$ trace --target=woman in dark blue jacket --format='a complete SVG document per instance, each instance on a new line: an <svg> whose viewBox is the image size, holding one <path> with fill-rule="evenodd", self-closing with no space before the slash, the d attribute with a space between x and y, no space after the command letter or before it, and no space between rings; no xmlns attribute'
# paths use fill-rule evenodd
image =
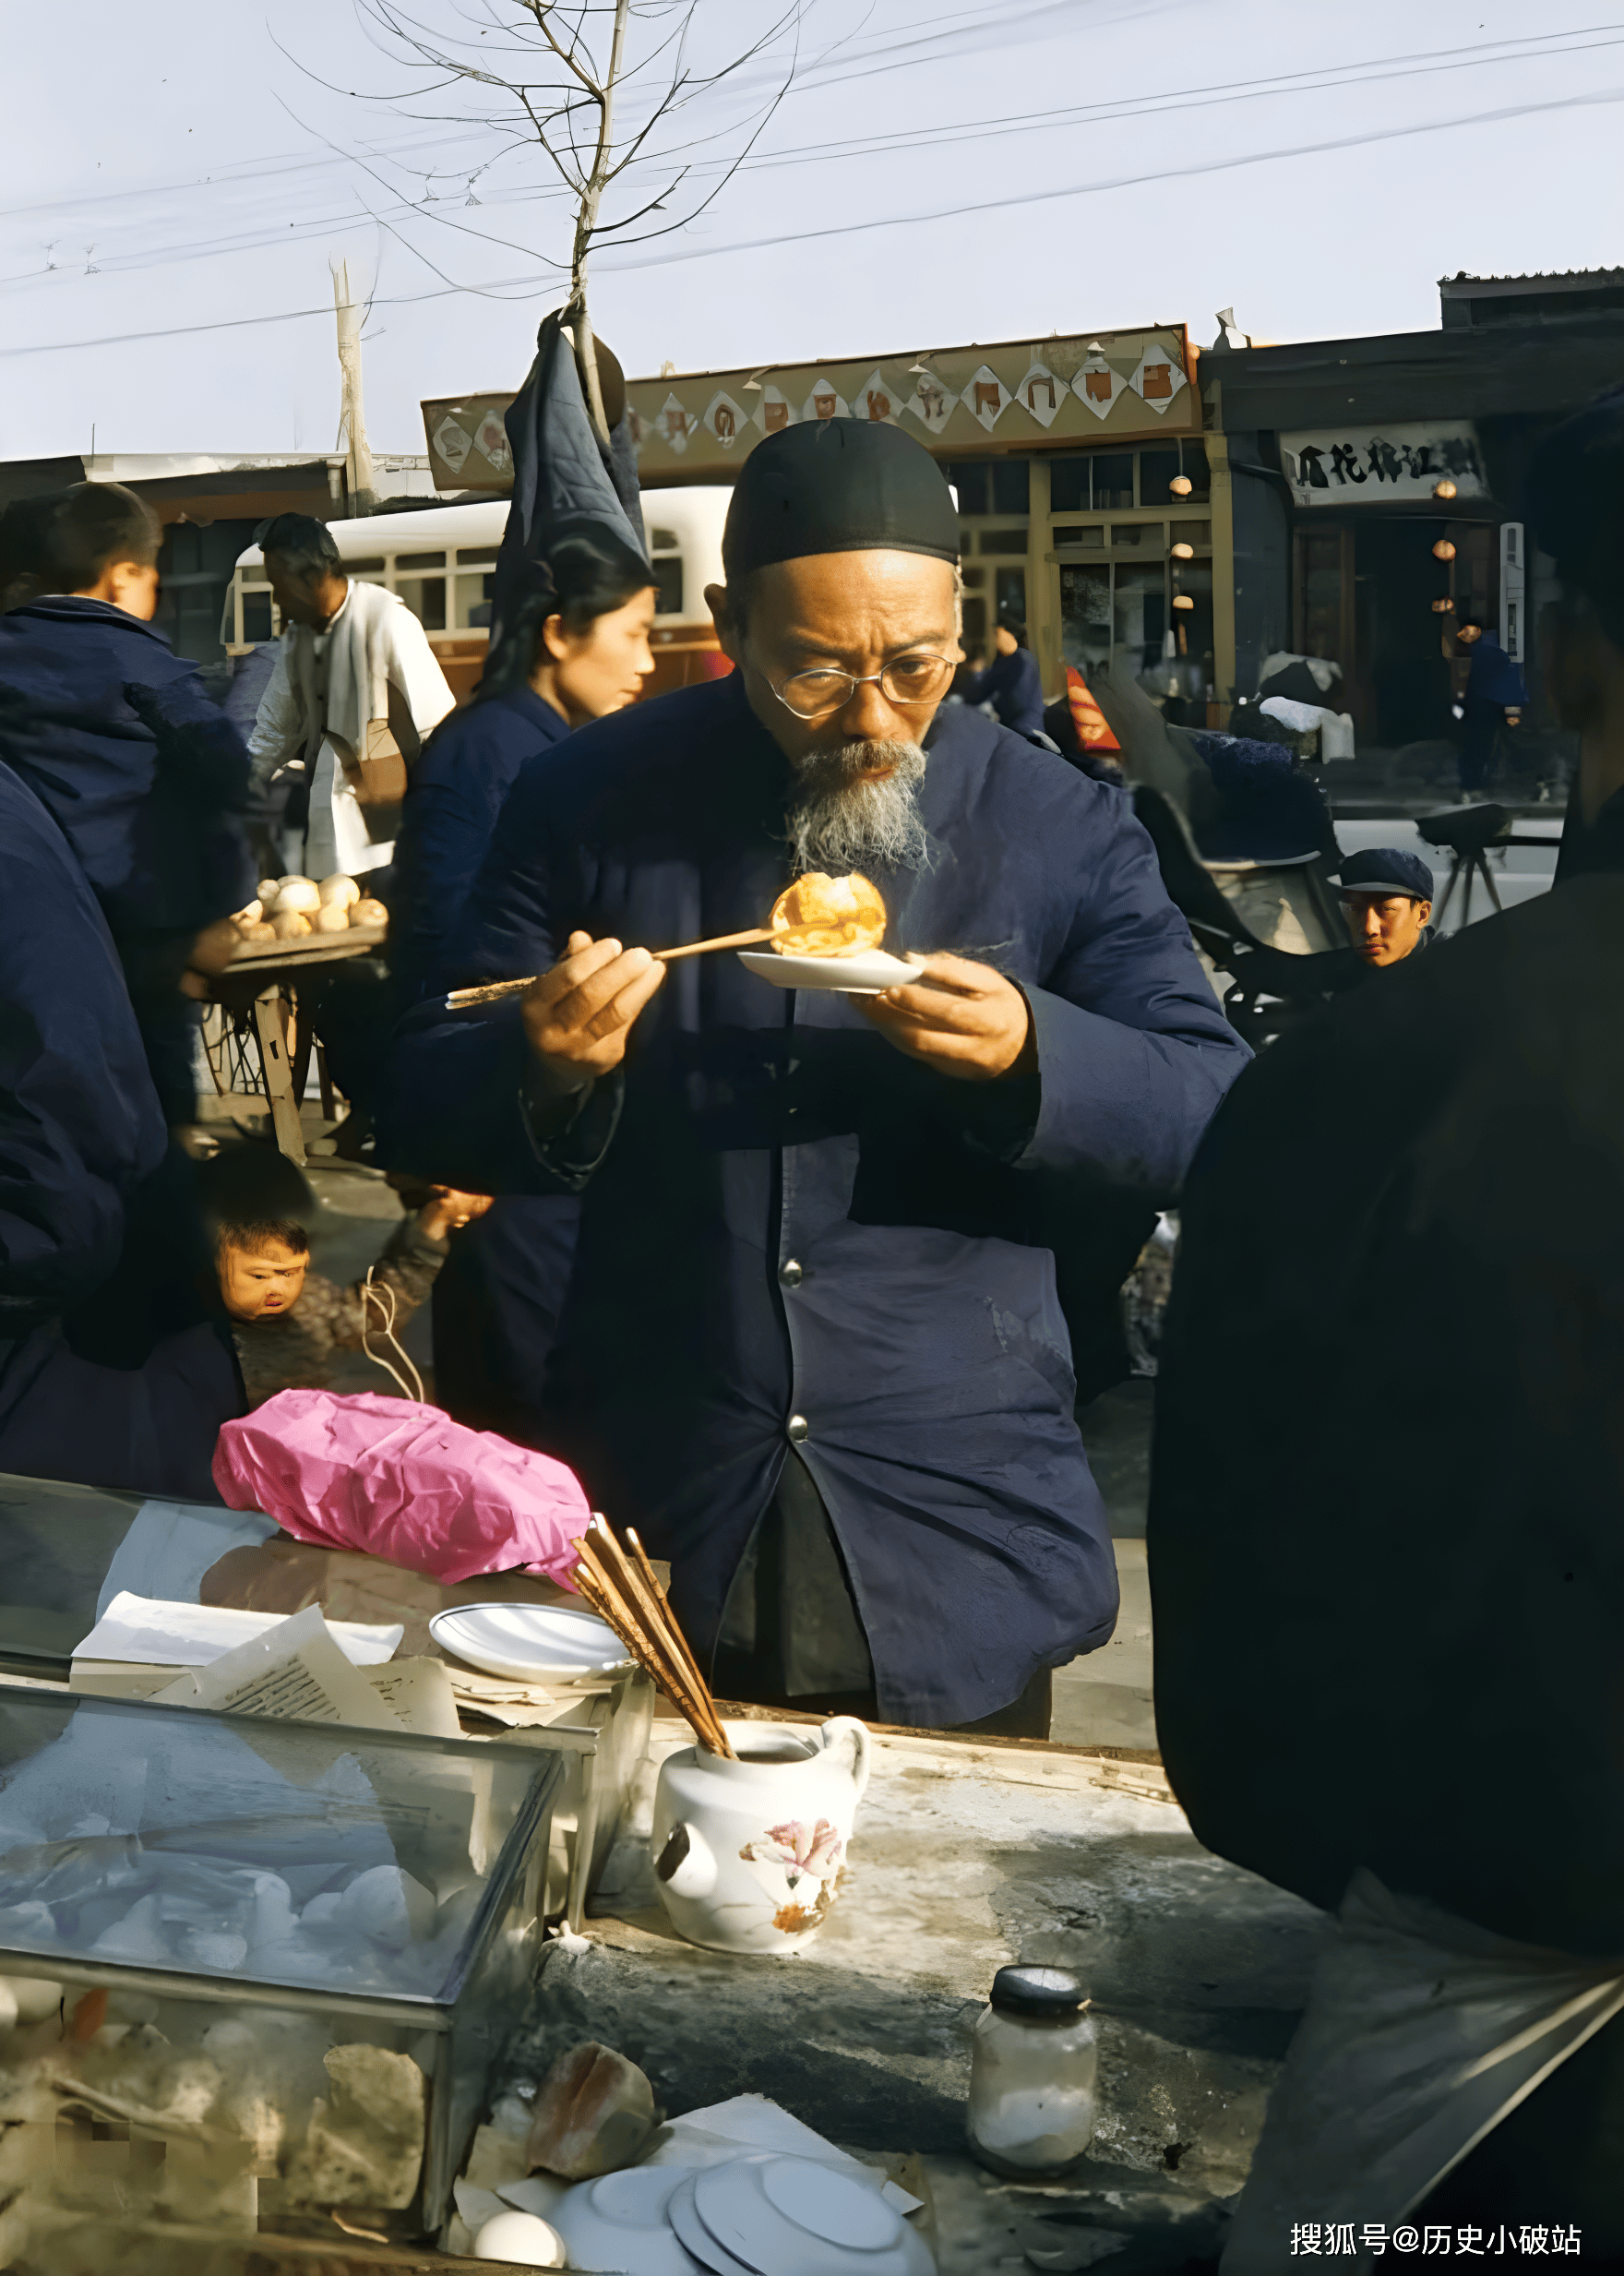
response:
<svg viewBox="0 0 1624 2276"><path fill-rule="evenodd" d="M450 715L433 735L414 767L397 844L393 972L402 1011L459 985L448 959L472 886L498 830L501 807L522 767L564 741L572 729L633 702L654 665L649 642L657 593L631 564L582 534L557 541L545 559L531 563L472 703ZM460 1422L517 1435L531 1403L518 1359L549 1346L573 1252L579 1205L572 1197L504 1198L460 1235L435 1286L432 1302L436 1396Z"/></svg>

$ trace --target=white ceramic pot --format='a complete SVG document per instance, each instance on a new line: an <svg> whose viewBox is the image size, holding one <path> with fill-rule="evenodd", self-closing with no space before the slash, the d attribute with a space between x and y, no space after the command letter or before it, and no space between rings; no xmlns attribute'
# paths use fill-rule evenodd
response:
<svg viewBox="0 0 1624 2276"><path fill-rule="evenodd" d="M816 1935L832 1901L870 1767L870 1733L856 1719L840 1716L813 1731L806 1727L744 1722L725 1726L739 1760L721 1759L696 1744L668 1757L661 1770L655 1798L651 1850L656 1884L671 1923L685 1938L701 1947L723 1951L783 1954L803 1948Z"/></svg>

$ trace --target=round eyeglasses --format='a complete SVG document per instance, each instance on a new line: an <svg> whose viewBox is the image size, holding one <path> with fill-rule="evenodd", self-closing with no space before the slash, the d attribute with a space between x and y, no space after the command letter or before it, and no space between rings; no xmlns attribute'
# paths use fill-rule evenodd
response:
<svg viewBox="0 0 1624 2276"><path fill-rule="evenodd" d="M956 667L952 661L928 653L913 653L892 660L878 675L855 676L823 666L795 674L782 683L770 682L777 698L797 717L810 722L842 710L862 685L878 684L886 699L898 707L920 706L937 701L947 692Z"/></svg>

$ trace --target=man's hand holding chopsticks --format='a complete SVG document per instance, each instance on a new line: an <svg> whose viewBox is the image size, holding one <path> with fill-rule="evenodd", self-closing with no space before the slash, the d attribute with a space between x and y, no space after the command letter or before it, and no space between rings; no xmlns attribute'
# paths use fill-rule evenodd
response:
<svg viewBox="0 0 1624 2276"><path fill-rule="evenodd" d="M877 997L858 999L863 1010L895 1047L949 1078L985 1082L1024 1070L1033 1062L1031 1012L1024 995L1014 984L990 966L946 953L925 958L920 981L889 988Z"/></svg>
<svg viewBox="0 0 1624 2276"><path fill-rule="evenodd" d="M561 1096L578 1091L621 1062L632 1024L665 978L665 966L643 948L625 949L614 938L594 941L584 930L570 934L564 955L523 997L523 1016L528 1039L550 1088Z"/></svg>

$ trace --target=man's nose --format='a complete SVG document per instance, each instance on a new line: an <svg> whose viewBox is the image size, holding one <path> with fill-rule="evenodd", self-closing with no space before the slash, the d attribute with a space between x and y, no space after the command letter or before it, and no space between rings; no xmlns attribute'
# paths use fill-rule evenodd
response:
<svg viewBox="0 0 1624 2276"><path fill-rule="evenodd" d="M899 727L898 715L883 695L878 681L865 680L854 688L852 695L838 715L842 731L849 740L876 741L898 739L907 731Z"/></svg>

